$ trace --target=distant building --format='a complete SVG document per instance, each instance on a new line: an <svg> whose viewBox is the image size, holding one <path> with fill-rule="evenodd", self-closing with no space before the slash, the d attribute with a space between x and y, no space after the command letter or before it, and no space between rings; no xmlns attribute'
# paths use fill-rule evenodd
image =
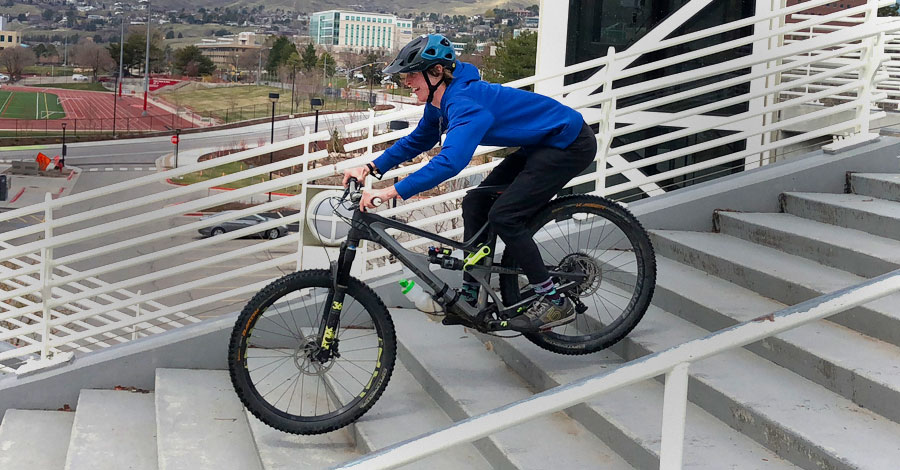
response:
<svg viewBox="0 0 900 470"><path fill-rule="evenodd" d="M234 64L237 57L249 50L258 50L263 47L257 43L257 34L252 32L242 32L235 36L226 36L215 39L205 39L196 45L204 56L209 57L218 68L225 68L225 66Z"/></svg>
<svg viewBox="0 0 900 470"><path fill-rule="evenodd" d="M352 51L359 52L370 50L386 53L394 52L413 39L412 20L399 18L394 15L340 10L331 10L313 13L310 18L309 29L310 36L316 44L326 46L335 51Z"/></svg>
<svg viewBox="0 0 900 470"><path fill-rule="evenodd" d="M524 26L527 28L538 28L539 26L539 17L534 16L536 17L528 17L524 18Z"/></svg>
<svg viewBox="0 0 900 470"><path fill-rule="evenodd" d="M8 26L8 19L0 14L0 50L10 47L14 47L22 45L22 37L20 32L7 30Z"/></svg>

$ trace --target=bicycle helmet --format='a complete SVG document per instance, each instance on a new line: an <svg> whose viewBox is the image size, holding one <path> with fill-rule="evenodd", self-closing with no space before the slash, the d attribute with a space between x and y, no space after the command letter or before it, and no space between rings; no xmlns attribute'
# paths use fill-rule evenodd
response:
<svg viewBox="0 0 900 470"><path fill-rule="evenodd" d="M435 65L441 65L452 70L456 67L456 54L450 41L441 34L427 34L418 37L402 48L398 55L382 72L386 74L420 72L424 72ZM442 80L432 85L430 78L425 74L426 82L429 88L428 103L432 100L434 93Z"/></svg>

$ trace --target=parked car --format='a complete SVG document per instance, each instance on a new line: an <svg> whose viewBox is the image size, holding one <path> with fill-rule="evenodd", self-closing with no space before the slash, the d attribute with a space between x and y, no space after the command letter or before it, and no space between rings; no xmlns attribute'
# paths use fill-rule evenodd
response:
<svg viewBox="0 0 900 470"><path fill-rule="evenodd" d="M71 78L73 81L78 82L88 82L90 78L86 76L81 74L73 74Z"/></svg>
<svg viewBox="0 0 900 470"><path fill-rule="evenodd" d="M6 83L10 81L10 77L4 74L0 74L0 83Z"/></svg>
<svg viewBox="0 0 900 470"><path fill-rule="evenodd" d="M201 235L206 236L215 236L273 220L277 218L264 216L257 214L248 215L232 220L225 220L227 215L233 211L225 211L220 213L203 216L201 220L212 218L222 218L221 222L198 230ZM281 226L271 228L255 234L262 238L275 239L288 234L288 226Z"/></svg>

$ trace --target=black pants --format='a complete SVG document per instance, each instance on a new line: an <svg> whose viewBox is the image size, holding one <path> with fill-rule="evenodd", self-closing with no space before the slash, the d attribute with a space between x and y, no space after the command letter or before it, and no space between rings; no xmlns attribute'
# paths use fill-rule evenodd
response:
<svg viewBox="0 0 900 470"><path fill-rule="evenodd" d="M550 275L543 262L537 246L526 227L530 220L545 203L551 199L572 179L588 167L596 156L597 144L595 134L585 123L580 133L573 143L564 149L545 147L524 147L505 158L484 180L480 185L510 185L499 197L485 192L470 192L463 199L462 206L464 225L464 236L467 241L487 222L512 253L525 272L530 284L538 284L548 279ZM466 275L467 282L474 280Z"/></svg>

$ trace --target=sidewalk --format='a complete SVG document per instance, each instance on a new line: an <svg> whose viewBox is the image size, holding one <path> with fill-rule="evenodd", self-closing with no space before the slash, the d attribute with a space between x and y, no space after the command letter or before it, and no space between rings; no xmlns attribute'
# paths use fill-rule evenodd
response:
<svg viewBox="0 0 900 470"><path fill-rule="evenodd" d="M7 201L0 201L0 210L6 210L15 209L44 202L45 194L49 192L54 199L70 194L82 171L81 169L67 166L60 176L31 176L6 174L9 187ZM5 172L9 166L0 166L0 172Z"/></svg>

